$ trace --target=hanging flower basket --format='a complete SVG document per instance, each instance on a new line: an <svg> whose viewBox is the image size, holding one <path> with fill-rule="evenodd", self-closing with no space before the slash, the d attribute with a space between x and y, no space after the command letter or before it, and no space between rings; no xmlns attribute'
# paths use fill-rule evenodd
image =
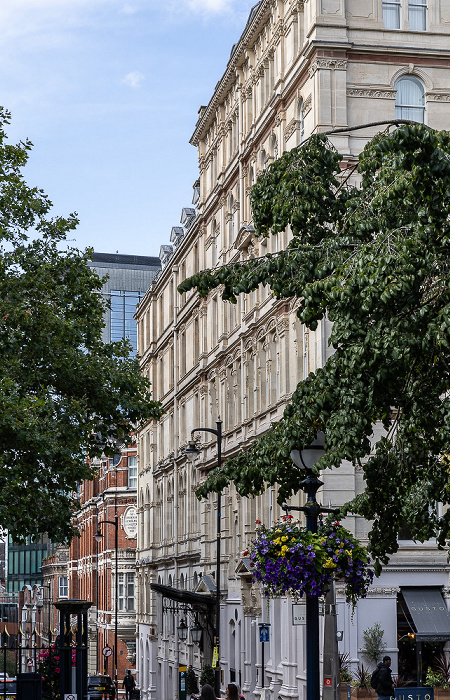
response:
<svg viewBox="0 0 450 700"><path fill-rule="evenodd" d="M289 515L270 528L260 524L257 530L257 537L244 555L250 557L254 578L262 583L266 589L266 594L273 597L289 594L298 599L304 595L323 596L329 589L333 576L344 581L347 600L354 607L358 599L366 596L368 588L373 579L373 573L368 565L370 561L366 548L360 545L350 532L338 523L325 523L320 526L317 534L309 532Z"/></svg>

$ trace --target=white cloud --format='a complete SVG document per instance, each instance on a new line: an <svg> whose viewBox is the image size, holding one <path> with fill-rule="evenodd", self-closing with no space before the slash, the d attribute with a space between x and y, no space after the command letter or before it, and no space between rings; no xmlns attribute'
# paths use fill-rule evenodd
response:
<svg viewBox="0 0 450 700"><path fill-rule="evenodd" d="M221 13L228 12L231 8L232 0L188 0L188 8L196 12L203 12L219 14Z"/></svg>
<svg viewBox="0 0 450 700"><path fill-rule="evenodd" d="M129 3L125 3L121 9L119 13L127 15L132 15L138 12L138 8L136 6Z"/></svg>
<svg viewBox="0 0 450 700"><path fill-rule="evenodd" d="M121 82L129 86L130 87L135 88L139 87L142 83L145 77L143 74L138 71L132 71L123 78Z"/></svg>

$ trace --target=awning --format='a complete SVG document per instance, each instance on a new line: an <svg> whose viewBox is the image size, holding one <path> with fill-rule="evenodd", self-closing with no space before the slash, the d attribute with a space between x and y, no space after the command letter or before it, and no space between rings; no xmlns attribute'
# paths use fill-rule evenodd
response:
<svg viewBox="0 0 450 700"><path fill-rule="evenodd" d="M208 594L200 593L195 593L185 590L172 588L174 587L154 583L150 585L151 589L169 599L191 605L195 609L196 607L201 608L205 608L207 609L215 605L215 597Z"/></svg>
<svg viewBox="0 0 450 700"><path fill-rule="evenodd" d="M450 615L440 589L431 587L405 588L401 587L401 591L415 627L417 641L445 641L450 640Z"/></svg>

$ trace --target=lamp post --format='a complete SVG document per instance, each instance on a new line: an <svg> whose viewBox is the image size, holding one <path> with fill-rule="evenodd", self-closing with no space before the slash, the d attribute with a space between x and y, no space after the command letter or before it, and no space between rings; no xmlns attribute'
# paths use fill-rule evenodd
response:
<svg viewBox="0 0 450 700"><path fill-rule="evenodd" d="M115 531L115 538L114 542L115 550L115 609L114 632L114 664L115 668L114 673L116 693L118 688L118 677L117 666L118 652L117 648L118 638L118 532L119 520L117 512L114 517L114 521L106 520L98 521L97 526L97 531L94 538L98 543L102 541L103 537L99 527L104 524L109 524L114 525Z"/></svg>
<svg viewBox="0 0 450 700"><path fill-rule="evenodd" d="M306 504L300 508L283 504L282 508L287 512L294 510L305 512L306 517L306 528L309 532L316 533L318 528L318 517L320 513L338 513L336 509L322 507L316 500L317 491L323 484L312 469L314 465L325 453L324 446L325 437L323 432L318 432L316 438L311 445L300 450L294 450L289 454L295 465L305 473L305 477L300 483L300 488L306 493ZM319 667L319 604L318 597L306 594L306 677L307 685L306 700L319 700L320 696Z"/></svg>
<svg viewBox="0 0 450 700"><path fill-rule="evenodd" d="M216 559L216 611L215 634L214 644L216 652L215 655L219 661L220 655L220 597L221 593L220 582L221 548L221 493L217 493L217 516ZM199 432L205 432L210 433L216 436L217 444L217 465L220 469L221 463L222 437L222 421L219 419L216 423L216 429L208 428L194 428L191 432L191 439L188 447L185 451L186 456L193 462L199 456L199 449L194 438L194 433ZM215 672L215 691L216 697L220 697L220 668L216 665Z"/></svg>

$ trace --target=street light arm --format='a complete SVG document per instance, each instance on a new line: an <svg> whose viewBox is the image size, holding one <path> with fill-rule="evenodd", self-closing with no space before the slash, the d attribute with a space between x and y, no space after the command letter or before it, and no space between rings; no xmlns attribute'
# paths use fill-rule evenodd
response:
<svg viewBox="0 0 450 700"><path fill-rule="evenodd" d="M213 434L217 437L219 436L219 431L215 429L207 428L196 428L192 430L191 431L191 438L193 438L195 432L207 432Z"/></svg>
<svg viewBox="0 0 450 700"><path fill-rule="evenodd" d="M116 523L118 523L118 519L117 519L113 521L107 520L97 520L97 525L99 526L103 524L111 524L115 526L116 526Z"/></svg>

